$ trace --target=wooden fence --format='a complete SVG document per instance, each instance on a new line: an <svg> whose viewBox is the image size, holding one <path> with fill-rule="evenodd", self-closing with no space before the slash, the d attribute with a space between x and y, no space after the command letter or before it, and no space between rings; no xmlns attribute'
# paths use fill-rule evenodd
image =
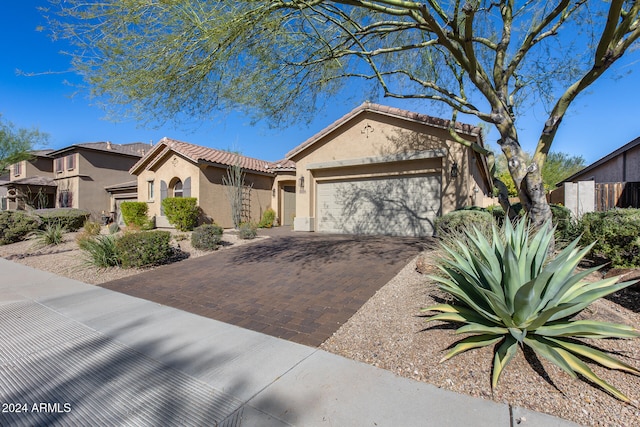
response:
<svg viewBox="0 0 640 427"><path fill-rule="evenodd" d="M596 211L605 211L614 208L640 208L640 182L617 182L613 183L595 183L595 207Z"/></svg>

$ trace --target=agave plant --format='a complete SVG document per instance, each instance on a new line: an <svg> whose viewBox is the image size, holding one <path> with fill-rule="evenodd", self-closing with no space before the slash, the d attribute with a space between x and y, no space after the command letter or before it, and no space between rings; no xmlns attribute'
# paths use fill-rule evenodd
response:
<svg viewBox="0 0 640 427"><path fill-rule="evenodd" d="M515 227L507 220L501 234L495 225L489 239L476 229L465 231L465 240L442 245L446 255L439 266L445 275L430 277L455 298L454 304L439 304L422 309L440 313L427 316L427 321L444 321L462 325L455 333L471 335L456 342L441 362L468 350L496 344L493 364L492 387L496 387L501 374L519 347L528 346L538 355L557 365L575 379L578 373L621 400L630 401L625 395L596 375L583 360L595 362L608 368L620 370L639 375L639 370L597 349L580 342L577 338L631 338L640 336L638 330L626 325L590 320L571 320L579 313L597 299L629 286L635 282L617 283L617 277L589 283L582 280L601 267L596 267L580 272L574 272L579 263L592 247L579 249L575 240L554 257L549 256L554 230L549 226L544 226L534 233L530 230L525 217Z"/></svg>

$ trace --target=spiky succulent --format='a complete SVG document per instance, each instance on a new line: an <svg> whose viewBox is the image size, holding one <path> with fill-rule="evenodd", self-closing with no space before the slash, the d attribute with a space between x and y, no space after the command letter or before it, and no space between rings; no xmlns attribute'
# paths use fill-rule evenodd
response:
<svg viewBox="0 0 640 427"><path fill-rule="evenodd" d="M600 267L575 272L576 267L592 246L579 249L575 240L554 257L549 258L554 229L544 226L532 234L524 218L515 227L507 220L501 234L495 225L490 240L476 229L465 231L465 239L442 245L446 255L439 266L444 276L431 276L443 290L455 298L455 303L430 306L422 310L440 312L427 317L427 321L443 321L462 324L455 333L471 335L456 342L441 362L468 350L496 344L493 364L492 387L496 387L502 371L514 355L519 346L528 346L538 355L554 363L575 379L578 373L621 400L630 401L625 395L596 375L583 360L590 360L606 367L640 375L639 370L601 351L580 342L577 338L631 338L640 336L638 330L626 325L590 320L572 320L572 318L596 300L626 287L635 282L617 283L617 277L590 283L582 280Z"/></svg>

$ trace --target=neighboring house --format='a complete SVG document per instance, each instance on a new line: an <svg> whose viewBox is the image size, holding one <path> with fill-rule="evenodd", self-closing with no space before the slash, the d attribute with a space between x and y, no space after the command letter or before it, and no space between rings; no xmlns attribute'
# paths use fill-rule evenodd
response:
<svg viewBox="0 0 640 427"><path fill-rule="evenodd" d="M435 217L468 205L487 206L492 189L484 156L478 156L470 149L454 141L448 131L449 121L395 108L369 103L364 103L288 153L286 158L296 163L296 211L294 230L340 233L424 236L433 234ZM456 134L468 141L483 144L480 129L469 125L455 123Z"/></svg>
<svg viewBox="0 0 640 427"><path fill-rule="evenodd" d="M107 189L111 186L117 185L132 180L128 170L145 154L151 149L150 145L142 143L116 144L107 141L75 144L49 153L53 166L53 178L57 187L56 207L67 207L88 210L96 219L107 213L115 214L118 205Z"/></svg>
<svg viewBox="0 0 640 427"><path fill-rule="evenodd" d="M30 208L49 208L55 206L56 185L53 179L53 166L49 155L53 150L40 150L31 152L31 159L20 161L9 166L9 181L1 185L6 188L7 193L6 198L6 209L13 210Z"/></svg>
<svg viewBox="0 0 640 427"><path fill-rule="evenodd" d="M4 173L0 170L0 211L7 209L7 187L5 186L9 181L9 173L7 169Z"/></svg>
<svg viewBox="0 0 640 427"><path fill-rule="evenodd" d="M584 213L596 210L605 210L615 207L640 207L640 136L630 142L579 171L558 184L558 188L550 193L550 203L561 203L571 210L578 217Z"/></svg>
<svg viewBox="0 0 640 427"><path fill-rule="evenodd" d="M272 199L278 196L272 191L275 175L268 162L220 150L195 145L167 138L163 138L141 159L130 169L130 173L137 176L138 200L147 202L149 207L148 214L156 217L156 227L170 227L162 207L162 200L168 197L195 197L205 217L204 222L214 222L225 228L233 227L230 203L223 182L229 168L235 165L241 166L245 174L245 187L243 205L243 220L255 222L259 221L264 211L272 205Z"/></svg>

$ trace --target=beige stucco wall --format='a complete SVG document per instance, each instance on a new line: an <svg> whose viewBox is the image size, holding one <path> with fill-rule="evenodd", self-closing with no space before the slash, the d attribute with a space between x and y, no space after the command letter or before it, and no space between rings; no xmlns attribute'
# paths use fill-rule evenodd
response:
<svg viewBox="0 0 640 427"><path fill-rule="evenodd" d="M640 182L640 145L628 150L622 153L602 164L584 173L577 176L573 181L593 180L597 182Z"/></svg>
<svg viewBox="0 0 640 427"><path fill-rule="evenodd" d="M284 186L296 186L296 172L290 171L279 172L273 182L272 191L272 195L270 204L272 208L276 213L276 218L279 224L283 224L284 196Z"/></svg>
<svg viewBox="0 0 640 427"><path fill-rule="evenodd" d="M474 189L477 185L481 194L487 193L487 188L480 177L474 157L470 154L471 150L452 140L446 130L367 111L324 136L309 147L291 157L297 166L296 217L308 217L312 223L316 213L315 199L317 183L323 180L392 175L407 175L421 173L437 173L441 174L442 190L442 214L474 203ZM371 164L340 166L337 162L344 161L353 163L356 159L367 159L377 163ZM458 178L452 178L449 173L454 162L458 165ZM428 152L433 152L435 157L411 160L411 157L423 156ZM304 190L299 187L299 177L304 177ZM325 168L333 164L337 164L335 168ZM399 161L388 161L395 157Z"/></svg>
<svg viewBox="0 0 640 427"><path fill-rule="evenodd" d="M49 177L53 177L53 164L51 159L46 157L35 157L37 158L27 161L21 161L21 172L18 176L14 174L14 164L9 167L10 174L9 177L10 181L23 178L36 176Z"/></svg>
<svg viewBox="0 0 640 427"><path fill-rule="evenodd" d="M202 164L198 165L174 152L169 152L161 158L153 161L153 166L148 170L142 171L138 176L138 200L147 202L149 207L148 212L150 216L160 217L161 209L161 181L165 181L169 187L167 197L172 197L171 184L177 178L184 182L191 177L191 197L196 197L207 222L212 221L225 228L232 228L231 207L221 179L226 176L226 169L212 165ZM245 182L252 187L250 194L251 221L259 222L265 209L271 206L271 196L273 177L251 173L245 173ZM150 200L148 192L148 181L154 181L154 198ZM156 224L161 224L163 220L156 220Z"/></svg>

